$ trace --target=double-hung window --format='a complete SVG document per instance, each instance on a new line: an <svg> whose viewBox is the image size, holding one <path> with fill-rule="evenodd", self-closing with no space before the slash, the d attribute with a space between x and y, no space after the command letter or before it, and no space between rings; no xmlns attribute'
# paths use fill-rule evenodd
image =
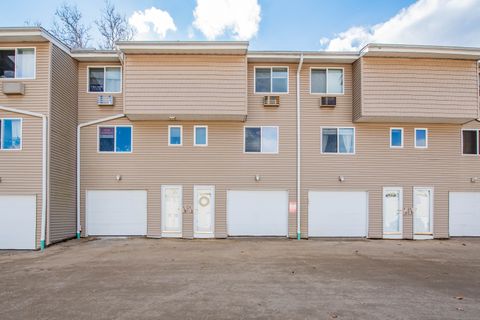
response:
<svg viewBox="0 0 480 320"><path fill-rule="evenodd" d="M98 152L119 153L128 153L132 152L132 126L126 125L119 125L115 126L98 126Z"/></svg>
<svg viewBox="0 0 480 320"><path fill-rule="evenodd" d="M194 126L194 146L207 146L208 144L208 127L206 126Z"/></svg>
<svg viewBox="0 0 480 320"><path fill-rule="evenodd" d="M344 74L343 69L337 68L312 68L311 71L310 83L311 85L310 89L311 93L318 94L344 94Z"/></svg>
<svg viewBox="0 0 480 320"><path fill-rule="evenodd" d="M421 148L425 149L428 148L428 129L424 128L415 128L415 148Z"/></svg>
<svg viewBox="0 0 480 320"><path fill-rule="evenodd" d="M321 131L322 137L321 142L322 146L321 147L322 153L341 154L355 154L355 128L343 128L329 127L327 128L322 128Z"/></svg>
<svg viewBox="0 0 480 320"><path fill-rule="evenodd" d="M255 67L255 93L270 93L274 94L279 93L288 93L288 67Z"/></svg>
<svg viewBox="0 0 480 320"><path fill-rule="evenodd" d="M391 128L390 131L390 148L403 148L403 128Z"/></svg>
<svg viewBox="0 0 480 320"><path fill-rule="evenodd" d="M20 150L22 147L22 119L18 118L0 118L0 150Z"/></svg>
<svg viewBox="0 0 480 320"><path fill-rule="evenodd" d="M244 152L249 153L278 153L279 138L278 135L278 127L272 126L261 126L257 127L244 127Z"/></svg>
<svg viewBox="0 0 480 320"><path fill-rule="evenodd" d="M479 138L480 130L472 129L466 129L462 130L462 154L465 155L479 155L480 145L480 140Z"/></svg>
<svg viewBox="0 0 480 320"><path fill-rule="evenodd" d="M168 145L171 146L182 146L182 139L183 127L178 125L170 125L172 126L168 126Z"/></svg>
<svg viewBox="0 0 480 320"><path fill-rule="evenodd" d="M121 93L121 67L88 67L88 92L99 93Z"/></svg>
<svg viewBox="0 0 480 320"><path fill-rule="evenodd" d="M35 48L17 48L15 49L0 49L0 78L7 78L30 79L35 79Z"/></svg>

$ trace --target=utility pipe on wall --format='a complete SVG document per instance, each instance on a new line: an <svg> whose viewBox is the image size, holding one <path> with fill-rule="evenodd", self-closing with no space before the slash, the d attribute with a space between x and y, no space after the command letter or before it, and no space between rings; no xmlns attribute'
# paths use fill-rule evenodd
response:
<svg viewBox="0 0 480 320"><path fill-rule="evenodd" d="M42 120L42 194L41 217L41 229L40 246L41 250L45 250L46 226L47 197L47 136L47 126L48 124L46 115L39 113L22 110L8 107L0 106L0 110L3 110L9 112L27 115L34 117L41 118Z"/></svg>
<svg viewBox="0 0 480 320"><path fill-rule="evenodd" d="M300 97L300 76L301 70L303 63L303 52L300 57L299 64L297 69L296 80L296 107L297 129L297 174L297 191L296 196L297 202L296 206L297 220L297 239L300 240L301 238L301 227L300 223L301 221L300 212L301 204L300 206L301 198L301 190L300 192L301 184L301 162L300 164L301 158L301 149L300 145L301 139L301 122L300 118L301 114L300 109L301 104Z"/></svg>
<svg viewBox="0 0 480 320"><path fill-rule="evenodd" d="M80 156L81 147L80 142L81 144L81 128L92 125L121 118L125 117L125 114L119 114L99 119L84 123L78 125L77 130L77 188L77 230L76 234L79 239L81 235L81 225L80 216L81 204L80 206L81 193L80 186L81 188L80 179L80 172L81 174L80 168L81 160L80 162L81 154Z"/></svg>

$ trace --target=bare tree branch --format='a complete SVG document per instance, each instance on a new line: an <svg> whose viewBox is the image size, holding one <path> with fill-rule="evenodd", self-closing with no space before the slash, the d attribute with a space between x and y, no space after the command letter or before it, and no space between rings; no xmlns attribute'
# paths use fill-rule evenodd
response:
<svg viewBox="0 0 480 320"><path fill-rule="evenodd" d="M121 15L116 9L114 5L109 0L105 0L105 6L103 10L100 19L95 21L95 22L102 37L102 41L99 45L101 49L114 49L116 41L128 40L132 40L134 35L134 30L128 23L125 15Z"/></svg>
<svg viewBox="0 0 480 320"><path fill-rule="evenodd" d="M28 19L24 21L24 25L30 27L42 27L42 23L38 20L33 21L29 19Z"/></svg>
<svg viewBox="0 0 480 320"><path fill-rule="evenodd" d="M56 19L54 20L52 32L53 34L71 48L83 48L87 47L88 43L91 38L89 34L90 27L85 26L82 22L82 15L76 6L63 3L55 12Z"/></svg>

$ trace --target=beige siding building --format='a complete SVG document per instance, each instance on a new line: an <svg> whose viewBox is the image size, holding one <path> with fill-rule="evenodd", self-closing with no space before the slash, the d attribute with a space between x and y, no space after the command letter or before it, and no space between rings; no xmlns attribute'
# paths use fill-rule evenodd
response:
<svg viewBox="0 0 480 320"><path fill-rule="evenodd" d="M415 239L447 238L451 236L480 236L480 144L478 64L480 49L420 46L369 45L359 52L336 53L314 52L250 52L246 42L120 42L115 51L69 50L42 29L0 29L0 60L12 52L18 55L31 53L16 49L34 48L34 78L21 76L33 67L16 62L14 67L0 63L0 119L2 126L0 157L0 223L0 232L0 249L33 249L76 236L132 236L192 238L224 238L232 236L271 236L297 238L326 237L353 237ZM6 231L13 228L23 229L20 236ZM47 123L46 138L42 138L43 120Z"/></svg>

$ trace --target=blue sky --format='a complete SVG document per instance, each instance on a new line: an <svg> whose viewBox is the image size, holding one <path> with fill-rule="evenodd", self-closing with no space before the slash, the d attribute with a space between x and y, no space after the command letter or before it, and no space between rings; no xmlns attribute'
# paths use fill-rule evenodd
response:
<svg viewBox="0 0 480 320"><path fill-rule="evenodd" d="M354 50L368 42L382 42L480 46L480 0L371 0L367 1L341 0L333 1L319 0L136 0L117 0L113 1L119 11L126 15L134 26L147 28L136 35L139 40L250 40L250 50ZM26 20L41 22L47 29L51 27L55 10L64 0L18 0L0 2L0 12L4 12L0 21L0 26L22 26ZM86 24L91 24L96 19L103 4L101 0L71 0L65 2L76 4L84 16ZM93 24L92 29L92 47L99 41Z"/></svg>

